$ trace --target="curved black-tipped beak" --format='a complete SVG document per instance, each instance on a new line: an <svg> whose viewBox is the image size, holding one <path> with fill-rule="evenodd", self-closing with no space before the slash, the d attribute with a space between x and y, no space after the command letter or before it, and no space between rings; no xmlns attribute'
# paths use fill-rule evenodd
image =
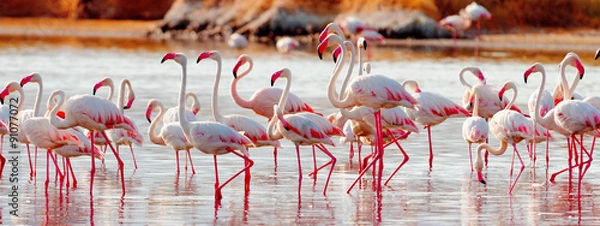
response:
<svg viewBox="0 0 600 226"><path fill-rule="evenodd" d="M124 106L123 109L126 110L130 109L130 106Z"/></svg>
<svg viewBox="0 0 600 226"><path fill-rule="evenodd" d="M95 95L96 93L96 89L93 89L93 90L92 94Z"/></svg>
<svg viewBox="0 0 600 226"><path fill-rule="evenodd" d="M367 50L367 43L368 42L364 41L364 45L363 46L364 50Z"/></svg>
<svg viewBox="0 0 600 226"><path fill-rule="evenodd" d="M237 71L233 71L233 74L234 78L237 78Z"/></svg>
<svg viewBox="0 0 600 226"><path fill-rule="evenodd" d="M525 76L524 77L524 83L527 83L527 78L529 77Z"/></svg>
<svg viewBox="0 0 600 226"><path fill-rule="evenodd" d="M166 58L164 58L161 60L161 64L165 62L166 60Z"/></svg>
<svg viewBox="0 0 600 226"><path fill-rule="evenodd" d="M150 124L152 122L150 118L147 118L147 120Z"/></svg>
<svg viewBox="0 0 600 226"><path fill-rule="evenodd" d="M0 104L3 105L4 103L4 99L2 98L0 98Z"/></svg>
<svg viewBox="0 0 600 226"><path fill-rule="evenodd" d="M322 60L322 54L319 50L318 52L318 55L320 60Z"/></svg>
<svg viewBox="0 0 600 226"><path fill-rule="evenodd" d="M482 179L482 180L479 181L483 184L486 184L486 181Z"/></svg>
<svg viewBox="0 0 600 226"><path fill-rule="evenodd" d="M333 52L332 54L333 62L336 63L337 63L337 58Z"/></svg>
<svg viewBox="0 0 600 226"><path fill-rule="evenodd" d="M275 81L271 80L271 87L273 87Z"/></svg>

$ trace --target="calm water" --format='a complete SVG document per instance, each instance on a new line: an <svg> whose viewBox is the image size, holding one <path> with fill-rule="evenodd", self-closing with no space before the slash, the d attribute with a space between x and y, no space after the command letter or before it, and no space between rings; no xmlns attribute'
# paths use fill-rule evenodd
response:
<svg viewBox="0 0 600 226"><path fill-rule="evenodd" d="M128 194L121 200L121 187L114 155L107 154L106 166L97 170L93 200L89 195L89 158L72 159L79 183L77 188L59 192L58 184L51 180L48 196L44 196L45 164L45 151L38 152L37 182L30 181L25 147L19 144L18 191L18 216L11 216L10 195L13 184L9 180L9 162L5 168L0 185L0 220L6 224L168 224L174 222L189 224L311 225L348 224L472 225L497 224L536 225L599 224L600 214L596 207L600 185L598 167L591 167L583 183L581 215L577 213L577 202L568 194L576 192L576 184L570 191L567 174L562 175L553 183L546 183L545 154L541 150L536 167L527 167L511 196L507 195L511 151L502 156L491 156L489 166L483 170L488 184L480 184L471 173L465 144L460 133L463 119L450 119L432 129L435 157L433 171L427 171L427 133L413 134L401 144L410 156L410 160L378 196L371 188L372 179L369 175L349 195L345 192L358 173L356 159L348 160L348 144L338 144L330 149L338 159L326 197L322 193L327 170L320 172L316 181L306 175L312 168L309 147L302 147L303 178L299 195L296 158L293 144L283 140L275 169L271 148L257 148L250 151L255 164L252 168L251 191L245 196L241 177L224 188L221 206L215 208L214 191L214 169L211 157L194 150L192 154L197 174L184 171L178 176L175 171L175 155L171 149L150 143L147 137L142 147L134 147L139 167L135 171L128 151L121 151L125 164L125 181ZM231 70L239 52L229 50L220 44L176 41L113 40L65 38L26 39L2 36L0 43L0 83L16 80L36 70L44 79L44 104L51 90L62 89L69 95L91 93L93 85L107 75L118 81L124 77L131 80L137 96L134 106L127 113L145 135L149 125L144 116L146 104L153 98L160 100L168 107L175 106L181 69L173 62L159 63L165 52L185 52L190 60L188 90L198 93L202 106L199 119L210 119L210 95L216 64L211 61L194 64L196 57L203 51L217 49L222 52L224 65L219 97L222 114L237 113L251 116L266 126L267 120L234 105L228 93L228 85L232 78ZM463 66L480 66L490 83L498 85L510 79L519 85L518 106L525 110L528 97L537 87L539 76L533 77L531 84L523 84L522 77L524 70L535 61L543 62L549 75L548 87L556 85L557 65L565 53L514 53L481 51L479 59L473 58L471 50L462 50L458 58L450 58L451 49L419 47L415 48L373 48L373 71L398 79L416 79L423 90L441 93L458 103L463 93L457 74ZM334 112L325 97L325 90L334 64L329 60L319 61L312 47L283 57L270 46L256 45L245 51L254 58L254 71L238 85L240 94L247 99L257 88L269 86L270 74L283 67L289 67L294 74L292 91L324 114ZM593 50L580 54L586 67L586 77L577 90L582 95L597 95L593 85L600 81L600 69L592 58ZM565 139L557 136L557 140L550 144L550 173L566 167ZM238 156L219 156L221 180L240 169L242 163ZM384 178L403 160L398 150L390 147L386 149ZM25 87L26 99L25 108L31 108L36 88L32 85ZM4 156L11 157L8 141L4 138ZM525 146L521 143L518 147L528 165ZM318 153L318 161L323 164L328 158ZM490 143L497 145L495 138L491 138ZM568 69L571 77L575 70ZM275 85L283 88L284 82Z"/></svg>

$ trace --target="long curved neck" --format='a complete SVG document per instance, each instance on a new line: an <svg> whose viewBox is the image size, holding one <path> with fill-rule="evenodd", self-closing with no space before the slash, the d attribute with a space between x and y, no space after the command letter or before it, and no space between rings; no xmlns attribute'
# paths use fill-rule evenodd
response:
<svg viewBox="0 0 600 226"><path fill-rule="evenodd" d="M338 65L335 70L329 82L327 97L329 100L331 105L337 108L346 108L351 106L353 105L348 99L350 98L347 96L343 99L345 100L338 100L337 95L335 91L335 83L345 63L345 59L347 50L345 45L341 42L341 38L333 38L335 39L330 39L330 41L335 41L336 42L341 46L342 50L341 56L337 63Z"/></svg>
<svg viewBox="0 0 600 226"><path fill-rule="evenodd" d="M155 118L151 123L148 132L149 138L151 141L153 143L161 145L165 145L165 141L161 137L157 135L157 127L159 123L162 119L164 115L164 107L160 102L156 102L156 107L158 107L159 111L158 115Z"/></svg>
<svg viewBox="0 0 600 226"><path fill-rule="evenodd" d="M120 85L117 102L117 106L122 115L124 112L124 103L125 93L126 85L127 87L129 83L130 84L129 80L123 79L120 84ZM112 88L111 89L112 91ZM109 95L110 97L110 94Z"/></svg>
<svg viewBox="0 0 600 226"><path fill-rule="evenodd" d="M40 114L40 108L42 96L43 88L43 84L41 80L40 80L37 82L38 86L38 91L37 89L36 97L33 108L35 118L36 117L42 116Z"/></svg>
<svg viewBox="0 0 600 226"><path fill-rule="evenodd" d="M498 155L502 155L507 149L508 145L508 143L504 141L502 141L501 140L499 149L496 149L489 144L487 143L483 143L478 146L476 152L476 160L474 164L477 171L481 172L483 165L482 153L481 153L484 149L488 151L492 154L498 156Z"/></svg>
<svg viewBox="0 0 600 226"><path fill-rule="evenodd" d="M289 75L286 78L286 84L284 89L282 95L281 95L277 105L280 106L286 106L290 90L291 87L292 77L293 76Z"/></svg>
<svg viewBox="0 0 600 226"><path fill-rule="evenodd" d="M276 129L275 128L278 121L278 117L277 115L279 111L279 108L277 104L277 106L273 106L274 110L274 113L273 118L270 119L269 122L267 129L267 134L269 138L269 139L274 140L278 139L275 133Z"/></svg>
<svg viewBox="0 0 600 226"><path fill-rule="evenodd" d="M214 120L218 122L223 122L223 117L220 113L218 109L218 91L221 74L222 65L222 61L220 56L214 57L217 64L216 74L213 86L212 95L212 112Z"/></svg>
<svg viewBox="0 0 600 226"><path fill-rule="evenodd" d="M470 89L472 88L472 85L467 82L464 77L465 72L469 69L466 68L464 68L460 71L459 76L460 83L464 86L467 87Z"/></svg>
<svg viewBox="0 0 600 226"><path fill-rule="evenodd" d="M179 122L183 132L187 139L190 141L192 140L190 134L190 124L185 115L185 95L186 91L187 75L187 62L184 62L180 64L182 69L179 95L178 110Z"/></svg>
<svg viewBox="0 0 600 226"><path fill-rule="evenodd" d="M109 92L107 97L107 101L108 100L112 102L112 100L114 93L114 87L112 82L110 82L109 85L107 85L109 88Z"/></svg>
<svg viewBox="0 0 600 226"><path fill-rule="evenodd" d="M518 91L517 90L513 85L512 87L513 93L513 97L512 97L510 102L508 104L504 109L509 109L513 106L515 101L516 101Z"/></svg>
<svg viewBox="0 0 600 226"><path fill-rule="evenodd" d="M563 90L563 100L570 100L572 96L572 95L568 86L568 83L566 79L565 71L566 63L563 61L560 66L560 76L561 86Z"/></svg>
<svg viewBox="0 0 600 226"><path fill-rule="evenodd" d="M20 101L18 102L17 107L18 112L20 112L25 102L25 94L22 88L18 88L17 91L18 92L19 92L20 97Z"/></svg>
<svg viewBox="0 0 600 226"><path fill-rule="evenodd" d="M541 101L545 86L546 80L546 74L544 70L541 70L542 79L541 80L538 91L537 96L537 98L534 107L534 113L532 117L532 120L535 122L539 121L542 118L540 110L541 106Z"/></svg>
<svg viewBox="0 0 600 226"><path fill-rule="evenodd" d="M238 74L237 78L233 79L230 84L230 94L234 102L240 106L240 107L247 108L252 108L252 103L247 100L242 99L238 92L237 91L237 84L240 79L245 76L251 71L253 67L253 63L252 60L247 61L249 65L247 69L242 72L242 73Z"/></svg>
<svg viewBox="0 0 600 226"><path fill-rule="evenodd" d="M347 87L352 74L353 69L355 60L356 58L356 51L352 42L348 41L344 41L344 43L350 51L351 55L351 59L350 60L347 74L342 83L339 96L339 100L345 97ZM360 64L360 57L359 59L359 76L362 75L362 64Z"/></svg>
<svg viewBox="0 0 600 226"><path fill-rule="evenodd" d="M50 107L50 101L53 101L55 97L58 97L59 99L56 104L54 104L52 108L50 110L50 115L48 115L49 118L52 125L59 129L65 129L70 128L76 126L76 120L75 122L73 116L69 115L71 113L69 112L65 112L65 119L60 119L57 117L57 113L60 108L64 105L65 100L65 96L64 92L54 92L49 98L48 102Z"/></svg>
<svg viewBox="0 0 600 226"><path fill-rule="evenodd" d="M358 76L364 75L363 74L363 68L362 49L358 43L357 42L356 51L359 51L358 52L358 61L359 69ZM354 61L354 57L352 57L352 62L351 66L352 65ZM353 55L355 51L353 50L352 49L352 53ZM354 45L352 45L352 46L354 50Z"/></svg>
<svg viewBox="0 0 600 226"><path fill-rule="evenodd" d="M478 112L479 108L479 97L480 95L478 94L479 90L478 88L475 88L474 97L474 101L472 102L474 102L472 114L474 116L479 116Z"/></svg>

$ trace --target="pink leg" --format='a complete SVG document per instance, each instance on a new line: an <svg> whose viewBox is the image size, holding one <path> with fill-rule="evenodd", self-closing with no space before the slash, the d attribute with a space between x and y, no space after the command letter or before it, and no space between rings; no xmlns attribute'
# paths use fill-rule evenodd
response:
<svg viewBox="0 0 600 226"><path fill-rule="evenodd" d="M578 192L577 194L578 206L581 206L581 192L583 175L583 171L584 159L583 152L584 146L582 141L580 144L579 154L580 152L579 168L578 166L579 171L578 178ZM580 135L580 140L583 141L583 134Z"/></svg>
<svg viewBox="0 0 600 226"><path fill-rule="evenodd" d="M134 169L138 169L137 162L133 151L132 146L133 145L129 144L130 151L132 155L133 163L134 161Z"/></svg>
<svg viewBox="0 0 600 226"><path fill-rule="evenodd" d="M362 169L359 175L347 190L348 194L356 184L362 177L373 165L379 161L379 165L377 182L377 191L381 193L381 179L382 175L381 175L383 167L383 163L381 159L383 155L383 147L381 129L381 125L380 110L375 112L376 131L377 141L376 140L375 156L372 161L367 164L364 169Z"/></svg>
<svg viewBox="0 0 600 226"><path fill-rule="evenodd" d="M521 157L517 149L516 150L516 145L517 144L513 143L514 152L517 156L521 164L521 167L519 173L517 175L513 184L510 188L509 190L509 194L511 194L516 184L517 183L519 178L524 170L525 166ZM511 169L512 171L512 168Z"/></svg>
<svg viewBox="0 0 600 226"><path fill-rule="evenodd" d="M51 157L55 166L57 172L59 176L60 185L59 186L60 190L62 190L64 180L64 176L65 176L60 170L60 168L55 157L55 156L50 153L50 157Z"/></svg>
<svg viewBox="0 0 600 226"><path fill-rule="evenodd" d="M230 153L232 153L238 156L244 160L245 164L245 165L241 170L237 172L217 188L219 196L221 193L221 189L231 181L238 176L243 172L248 171L250 168L254 163L253 161L246 156L237 152L233 150L230 150ZM223 197L221 196L217 197L220 199ZM245 185L245 187L249 187L249 185ZM215 157L215 161L216 159L216 155L214 155ZM215 164L216 166L216 161Z"/></svg>
<svg viewBox="0 0 600 226"><path fill-rule="evenodd" d="M194 168L194 166L192 160L191 153L190 155L190 150L188 149L185 151L187 152L187 156L189 159L190 165L192 170L192 174L195 174L196 172Z"/></svg>
<svg viewBox="0 0 600 226"><path fill-rule="evenodd" d="M176 157L176 165L177 167L176 172L178 176L180 173L179 155L179 151L175 151ZM186 157L186 166L187 164L187 155Z"/></svg>
<svg viewBox="0 0 600 226"><path fill-rule="evenodd" d="M312 145L312 150L313 166L313 172L309 174L309 178L312 175L314 175L314 179L316 182L317 176L317 170L318 172L317 167L316 158L315 145Z"/></svg>
<svg viewBox="0 0 600 226"><path fill-rule="evenodd" d="M274 148L273 152L274 158L274 166L276 170L277 167L277 149L279 148L275 147Z"/></svg>
<svg viewBox="0 0 600 226"><path fill-rule="evenodd" d="M28 155L28 159L30 167L30 179L31 181L34 177L35 173L35 169L33 168L33 164L30 151L30 148L29 144L26 144L27 153ZM0 175L1 177L1 173Z"/></svg>
<svg viewBox="0 0 600 226"><path fill-rule="evenodd" d="M222 197L222 195L220 189L218 189L220 184L219 179L218 172L218 168L217 155L213 155L213 159L215 171L215 198L216 200L220 200Z"/></svg>
<svg viewBox="0 0 600 226"><path fill-rule="evenodd" d="M5 165L6 159L2 154L2 143L4 135L0 136L0 178L2 177L2 173Z"/></svg>
<svg viewBox="0 0 600 226"><path fill-rule="evenodd" d="M397 139L393 139L393 143L394 141L403 155L404 155L404 159L403 160L400 164L388 178L385 182L384 185L387 185L389 182L395 175L406 162L408 162L409 158L409 157L402 147L401 146L397 141ZM393 135L388 129L388 133L390 136L394 136Z"/></svg>
<svg viewBox="0 0 600 226"><path fill-rule="evenodd" d="M95 156L93 150L91 153L91 161L90 180L90 197L94 196L93 195L93 188L95 173L96 170L95 165ZM90 131L89 135L90 137L90 141L93 149L94 147L94 131Z"/></svg>
<svg viewBox="0 0 600 226"><path fill-rule="evenodd" d="M335 156L331 154L331 152L326 149L322 144L319 144L322 151L324 153L330 157L330 161L328 163L324 164L324 166L330 164L331 164L330 171L328 175L327 179L325 183L323 194L324 195L326 196L326 193L330 179L330 177L333 171L337 160L336 160ZM315 177L316 179L316 174Z"/></svg>
<svg viewBox="0 0 600 226"><path fill-rule="evenodd" d="M113 152L115 156L116 160L117 158L120 173L122 188L122 197L124 197L126 193L124 179L124 164L122 160L117 152L112 145L111 142L107 142L107 143ZM101 133L107 141L108 139L109 141L108 137L104 131L101 131Z"/></svg>
<svg viewBox="0 0 600 226"><path fill-rule="evenodd" d="M587 171L591 165L591 163L593 160L593 152L595 144L596 138L597 137L593 137L593 138L589 154L588 155L588 161L586 162L590 162L585 166L587 167L584 169L582 177L583 175L584 177Z"/></svg>
<svg viewBox="0 0 600 226"><path fill-rule="evenodd" d="M312 176L318 173L318 171L319 171L324 168L330 164L335 163L335 161L331 160L329 161L315 169L313 172L309 173L309 176ZM326 154L329 153L329 152L323 144L317 144L313 145L315 146L320 149L320 150Z"/></svg>
<svg viewBox="0 0 600 226"><path fill-rule="evenodd" d="M352 167L352 162L354 154L354 150L353 143L355 142L348 142L350 143L349 146L349 162L351 169Z"/></svg>
<svg viewBox="0 0 600 226"><path fill-rule="evenodd" d="M46 157L46 179L44 183L45 189L45 193L47 197L48 195L49 177L49 171L50 161L49 163L50 157L50 150L47 150Z"/></svg>
<svg viewBox="0 0 600 226"><path fill-rule="evenodd" d="M432 164L434 156L432 148L431 131L431 126L428 125L427 128L428 135L429 151L429 169L431 172L432 168Z"/></svg>
<svg viewBox="0 0 600 226"><path fill-rule="evenodd" d="M66 158L67 164L68 167L70 172L71 172L71 176L73 180L73 184L72 188L76 188L77 186L77 180L73 170L72 165L70 159L71 158Z"/></svg>

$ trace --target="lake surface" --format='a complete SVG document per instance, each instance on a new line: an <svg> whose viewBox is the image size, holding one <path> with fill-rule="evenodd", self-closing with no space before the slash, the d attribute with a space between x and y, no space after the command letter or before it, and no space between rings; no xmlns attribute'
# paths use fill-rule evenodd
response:
<svg viewBox="0 0 600 226"><path fill-rule="evenodd" d="M336 147L327 147L338 159L325 197L322 191L328 170L321 171L316 181L306 175L312 168L310 147L302 147L301 153L304 176L298 193L298 174L294 145L284 139L274 167L272 147L250 149L255 164L252 168L251 191L245 195L241 176L225 187L220 207L215 205L213 158L193 149L192 154L197 173L193 175L182 168L185 160L181 155L182 172L177 176L174 152L169 148L152 144L147 137L148 123L144 115L149 99L158 99L168 108L176 105L181 68L174 62L159 63L166 52L182 52L188 55L188 90L199 95L202 106L198 119L210 120L210 98L216 64L209 60L194 64L200 52L216 49L223 54L223 71L219 94L221 113L246 114L266 126L267 120L235 105L229 96L229 83L233 77L231 71L238 55L247 52L254 60L254 70L238 84L239 94L248 99L258 88L270 86L270 74L284 67L289 67L294 76L291 90L320 112L326 114L335 112L326 99L325 92L334 65L327 54L324 60L319 60L314 47L306 47L289 55L280 55L273 46L256 44L243 51L230 50L221 43L209 41L174 41L135 39L104 39L60 37L29 38L6 36L0 38L0 81L3 85L37 70L44 78L44 107L49 94L56 89L63 89L68 95L91 93L94 84L108 75L118 82L123 78L130 78L137 97L133 106L127 113L146 137L142 147L134 146L139 169L134 170L130 154L126 147L122 147L121 156L125 163L126 196L121 200L121 187L116 162L112 153L108 153L105 166L99 166L96 173L93 199L89 194L89 157L75 158L71 160L79 182L77 189L60 190L52 175L47 197L44 192L45 168L45 150L38 151L37 177L35 183L29 179L29 168L24 144L13 150L4 137L4 157L18 156L18 216L11 215L12 184L9 180L12 168L7 161L0 185L0 223L34 225L79 224L113 225L117 224L162 225L175 222L179 224L256 225L329 225L333 224L354 225L376 224L393 225L483 225L487 224L534 225L587 225L600 223L600 213L596 206L600 184L598 167L592 166L583 181L581 208L579 212L576 197L576 172L570 187L567 174L560 175L554 183L546 183L546 169L551 173L567 166L565 139L554 133L556 141L550 143L550 165L546 165L543 145L539 146L537 166L530 167L525 144L517 145L527 166L512 194L508 195L511 149L501 156L490 156L490 163L483 171L488 185L481 184L470 170L466 144L460 133L464 118L454 118L432 128L435 158L432 171L428 170L427 132L412 134L401 143L411 158L379 195L370 187L374 179L367 174L360 185L347 194L346 190L356 177L358 169L356 159L348 160L348 144L336 143ZM509 79L518 84L519 92L516 104L524 110L530 94L536 89L540 76L531 77L531 83L523 84L523 72L536 61L543 62L549 76L547 89L551 90L557 82L558 64L566 52L509 52L481 49L478 58L473 57L473 49L461 49L457 57L451 57L453 50L440 47L405 47L387 48L379 46L372 49L372 67L374 72L387 75L399 81L413 79L418 81L422 90L442 94L458 103L462 97L464 88L459 84L458 73L463 66L479 66L491 84L499 86ZM586 68L586 76L576 90L584 96L597 95L600 69L592 57L595 50L579 53ZM242 167L242 161L234 155L219 156L219 172L223 181ZM403 159L397 148L391 146L385 150L384 180ZM25 88L25 109L31 108L36 89L33 84ZM329 159L318 152L317 161L322 164ZM571 80L576 71L570 67L566 72ZM498 141L490 134L490 143L497 147ZM275 86L283 88L285 82L278 82ZM371 150L364 146L363 156ZM106 95L106 90L101 90L98 95ZM18 155L6 153L20 150Z"/></svg>

